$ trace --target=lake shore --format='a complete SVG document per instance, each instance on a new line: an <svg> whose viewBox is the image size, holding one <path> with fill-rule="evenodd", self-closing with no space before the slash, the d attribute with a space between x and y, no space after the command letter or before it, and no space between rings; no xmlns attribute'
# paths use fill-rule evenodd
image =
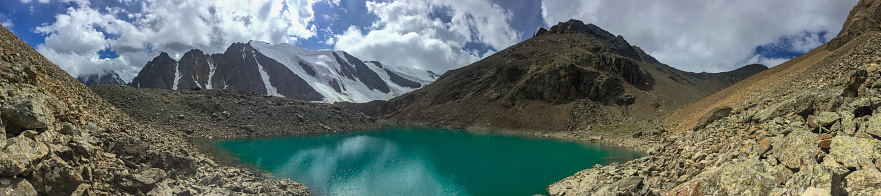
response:
<svg viewBox="0 0 881 196"><path fill-rule="evenodd" d="M464 130L477 133L489 133L520 136L527 137L556 139L566 141L574 141L594 143L613 146L617 146L643 152L647 154L665 145L664 138L660 135L639 134L639 137L634 137L634 133L622 133L606 132L595 130L582 129L574 131L550 131L520 130L504 129L492 127L466 126L435 124L428 125L417 123L409 123L393 122L385 120L379 120L377 121L387 126L402 126L425 127L432 127Z"/></svg>
<svg viewBox="0 0 881 196"><path fill-rule="evenodd" d="M284 98L264 96L242 91L226 90L176 91L154 89L140 89L116 85L92 86L94 91L131 116L133 120L157 129L166 130L167 137L177 138L179 146L204 155L218 164L243 170L268 178L272 178L270 173L239 162L222 153L200 147L196 143L216 140L281 137L365 131L394 126L412 126L433 127L464 130L474 133L487 133L590 143L621 147L649 154L664 144L662 136L658 134L641 134L634 138L634 133L583 129L572 131L552 131L510 130L491 127L460 127L448 125L422 125L415 123L396 123L371 117L342 105L308 103ZM633 161L609 164L611 165L626 164ZM214 172L223 175L232 172ZM199 184L194 181L185 184Z"/></svg>

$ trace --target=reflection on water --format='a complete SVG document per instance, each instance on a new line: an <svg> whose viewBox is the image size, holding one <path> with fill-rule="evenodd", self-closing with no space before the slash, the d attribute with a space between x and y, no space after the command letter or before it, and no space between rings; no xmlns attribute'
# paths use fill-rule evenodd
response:
<svg viewBox="0 0 881 196"><path fill-rule="evenodd" d="M389 129L351 133L263 139L231 140L215 143L220 147L229 151L242 161L254 164L257 168L267 170L279 178L287 178L306 184L313 195L528 195L542 193L547 185L595 164L606 164L617 161L622 162L643 156L642 153L614 147L486 134L477 135L462 131L426 129L395 128Z"/></svg>
<svg viewBox="0 0 881 196"><path fill-rule="evenodd" d="M301 179L302 183L320 186L310 186L310 191L317 194L342 195L370 195L374 193L401 195L454 195L463 193L459 187L445 187L456 183L444 178L433 178L437 170L418 156L422 153L417 149L403 149L397 144L391 140L365 135L358 135L341 139L339 142L307 148L294 152L286 162L280 165L271 172L282 178Z"/></svg>

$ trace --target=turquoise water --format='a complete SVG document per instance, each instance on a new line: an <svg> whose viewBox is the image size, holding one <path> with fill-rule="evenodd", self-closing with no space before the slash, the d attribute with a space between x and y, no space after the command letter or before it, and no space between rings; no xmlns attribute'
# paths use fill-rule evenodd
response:
<svg viewBox="0 0 881 196"><path fill-rule="evenodd" d="M271 173L277 178L287 178L306 184L313 195L519 195L546 194L545 187L557 181L596 164L608 164L615 161L626 161L645 156L639 152L620 148L581 143L490 134L479 134L458 130L415 128L391 128L360 132L277 138L226 140L210 144L227 151L240 161Z"/></svg>

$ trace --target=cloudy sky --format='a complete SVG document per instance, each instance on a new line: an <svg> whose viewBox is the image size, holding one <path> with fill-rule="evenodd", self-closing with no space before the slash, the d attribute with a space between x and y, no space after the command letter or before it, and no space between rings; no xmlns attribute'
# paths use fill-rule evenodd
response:
<svg viewBox="0 0 881 196"><path fill-rule="evenodd" d="M273 43L291 43L310 49L334 49L347 51L363 60L377 60L384 63L425 68L439 73L464 66L531 37L538 27L547 27L572 18L595 24L615 34L623 35L631 44L639 46L662 62L683 70L697 72L715 72L731 70L749 63L760 63L773 66L809 51L837 35L849 11L858 0L743 0L737 1L703 0L401 0L394 1L370 0L266 0L240 1L190 0L3 0L0 4L0 22L45 56L73 75L95 73L104 70L116 70L128 81L150 60L161 52L166 52L177 58L190 49L197 48L210 53L222 53L231 43L258 40Z"/></svg>

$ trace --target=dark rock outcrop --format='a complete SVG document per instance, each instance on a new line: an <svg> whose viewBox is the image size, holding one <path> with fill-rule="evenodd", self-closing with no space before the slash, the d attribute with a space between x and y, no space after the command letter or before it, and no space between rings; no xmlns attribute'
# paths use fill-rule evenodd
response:
<svg viewBox="0 0 881 196"><path fill-rule="evenodd" d="M593 24L585 24L579 20L570 19L568 22L560 22L549 29L546 33L542 33L541 28L535 35L538 36L549 34L586 34L612 44L614 53L618 54L625 57L633 59L640 59L636 50L620 35L616 36L601 28Z"/></svg>
<svg viewBox="0 0 881 196"><path fill-rule="evenodd" d="M209 62L211 56L204 54L201 50L194 49L185 53L178 62L179 66L179 73L180 77L178 83L177 89L192 89L198 87L203 89L208 87L203 84L211 83L210 78L211 72L213 68Z"/></svg>
<svg viewBox="0 0 881 196"><path fill-rule="evenodd" d="M825 48L829 50L835 50L844 45L863 33L870 31L881 31L881 24L878 23L881 19L881 1L867 0L860 0L857 5L854 6L850 12L842 28L837 37L833 38Z"/></svg>
<svg viewBox="0 0 881 196"><path fill-rule="evenodd" d="M129 85L137 87L172 89L178 89L174 85L176 84L175 80L177 79L175 74L179 68L178 63L174 60L165 52L161 52L160 55L147 63Z"/></svg>
<svg viewBox="0 0 881 196"><path fill-rule="evenodd" d="M608 102L620 94L624 93L624 89L619 82L612 78L599 72L590 70L570 64L568 65L562 65L552 66L528 77L524 79L522 86L516 86L513 93L515 99L520 98L528 100L540 100L557 104L570 102L577 99L585 98L596 101Z"/></svg>
<svg viewBox="0 0 881 196"><path fill-rule="evenodd" d="M386 70L390 77L391 82L393 82L399 85L405 87L414 88L421 88L423 84L409 80L398 75L393 72L389 71L386 68Z"/></svg>
<svg viewBox="0 0 881 196"><path fill-rule="evenodd" d="M389 86L381 79L377 73L368 68L366 64L362 61L347 53L343 53L348 64L343 65L350 68L347 69L353 70L356 78L360 79L360 81L367 85L368 88L372 90L376 89L381 92L386 93L390 92Z"/></svg>

